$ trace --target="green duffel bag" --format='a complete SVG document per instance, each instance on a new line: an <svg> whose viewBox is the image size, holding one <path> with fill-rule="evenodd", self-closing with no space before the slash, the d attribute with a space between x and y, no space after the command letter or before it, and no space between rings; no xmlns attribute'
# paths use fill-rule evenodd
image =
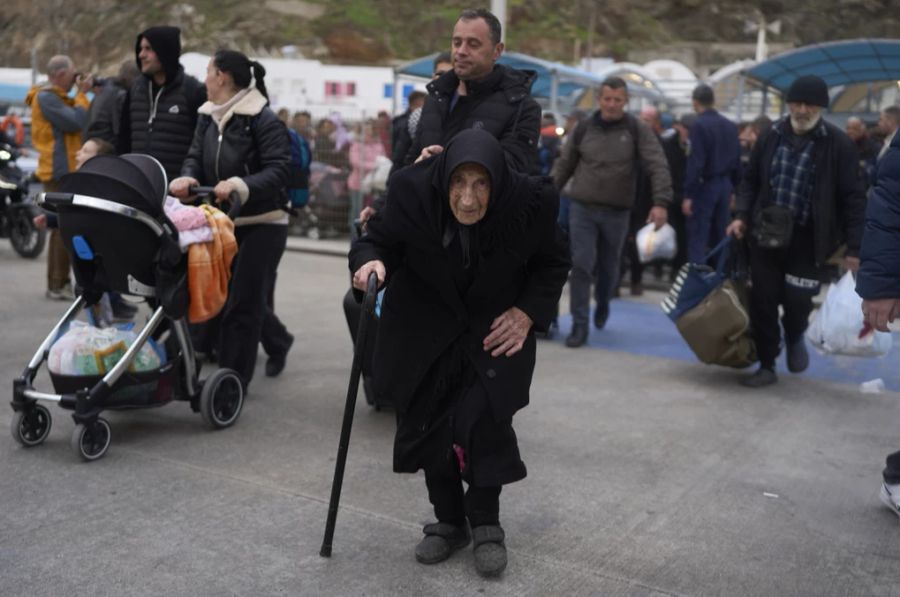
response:
<svg viewBox="0 0 900 597"><path fill-rule="evenodd" d="M749 332L750 322L745 304L742 300L743 292L732 280L725 280L722 284L709 293L699 304L684 313L675 321L678 331L701 362L737 368L745 368L758 361L755 344Z"/></svg>

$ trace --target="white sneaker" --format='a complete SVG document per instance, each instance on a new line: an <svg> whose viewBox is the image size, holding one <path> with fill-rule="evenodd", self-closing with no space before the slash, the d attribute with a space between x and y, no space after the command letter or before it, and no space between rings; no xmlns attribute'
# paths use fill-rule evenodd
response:
<svg viewBox="0 0 900 597"><path fill-rule="evenodd" d="M882 502L896 514L900 517L900 484L889 485L883 482L880 492L880 498Z"/></svg>

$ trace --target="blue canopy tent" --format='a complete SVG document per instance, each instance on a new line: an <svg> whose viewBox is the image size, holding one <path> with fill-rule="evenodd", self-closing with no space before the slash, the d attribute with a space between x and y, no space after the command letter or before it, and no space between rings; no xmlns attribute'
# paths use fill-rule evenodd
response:
<svg viewBox="0 0 900 597"><path fill-rule="evenodd" d="M830 88L859 83L900 80L900 40L884 39L855 39L809 45L780 54L744 70L743 75L763 86L763 112L766 107L767 91L771 89L784 96L793 80L802 75L816 75L822 78Z"/></svg>
<svg viewBox="0 0 900 597"><path fill-rule="evenodd" d="M497 63L521 70L531 70L537 72L537 78L531 89L532 96L549 99L549 107L551 111L558 112L558 98L586 88L599 88L605 77L597 75L566 65L515 52L503 52ZM395 78L431 79L433 62L438 53L434 53L399 66L395 68ZM664 99L658 91L627 81L630 94L646 97L654 102Z"/></svg>

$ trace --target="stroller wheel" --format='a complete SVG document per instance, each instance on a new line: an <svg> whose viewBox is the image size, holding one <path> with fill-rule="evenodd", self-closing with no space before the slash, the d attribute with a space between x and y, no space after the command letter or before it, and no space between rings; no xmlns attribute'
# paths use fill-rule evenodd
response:
<svg viewBox="0 0 900 597"><path fill-rule="evenodd" d="M48 409L41 405L34 405L31 409L15 413L11 423L11 430L13 438L23 446L28 447L36 446L42 443L48 436L51 428L52 420Z"/></svg>
<svg viewBox="0 0 900 597"><path fill-rule="evenodd" d="M85 461L91 461L96 460L104 456L108 449L111 439L110 427L107 421L99 416L96 421L87 425L78 423L73 431L70 443L71 448Z"/></svg>
<svg viewBox="0 0 900 597"><path fill-rule="evenodd" d="M216 369L203 383L200 398L200 412L207 425L214 429L221 429L231 426L237 419L241 412L243 401L243 388L240 378L236 372L230 369Z"/></svg>

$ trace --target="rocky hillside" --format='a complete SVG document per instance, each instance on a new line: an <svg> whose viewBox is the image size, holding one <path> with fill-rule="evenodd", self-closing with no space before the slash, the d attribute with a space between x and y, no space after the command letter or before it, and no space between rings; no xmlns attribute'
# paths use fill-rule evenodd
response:
<svg viewBox="0 0 900 597"><path fill-rule="evenodd" d="M152 24L176 24L182 27L184 48L208 53L221 46L237 47L255 55L277 55L292 51L328 62L370 64L384 64L433 52L448 45L449 33L460 9L472 6L489 6L490 2L382 0L190 0L179 1L89 0L5 0L0 16L0 66L29 67L33 56L39 66L53 53L63 52L74 56L82 68L109 73L120 60L133 56L134 35ZM781 19L783 31L769 39L794 45L856 37L892 37L900 30L900 15L893 0L821 0L794 4L771 0L562 0L508 0L508 48L552 59L569 61L587 54L624 58L628 51L684 42L753 42L754 34L745 31L745 23L764 14L769 21Z"/></svg>

